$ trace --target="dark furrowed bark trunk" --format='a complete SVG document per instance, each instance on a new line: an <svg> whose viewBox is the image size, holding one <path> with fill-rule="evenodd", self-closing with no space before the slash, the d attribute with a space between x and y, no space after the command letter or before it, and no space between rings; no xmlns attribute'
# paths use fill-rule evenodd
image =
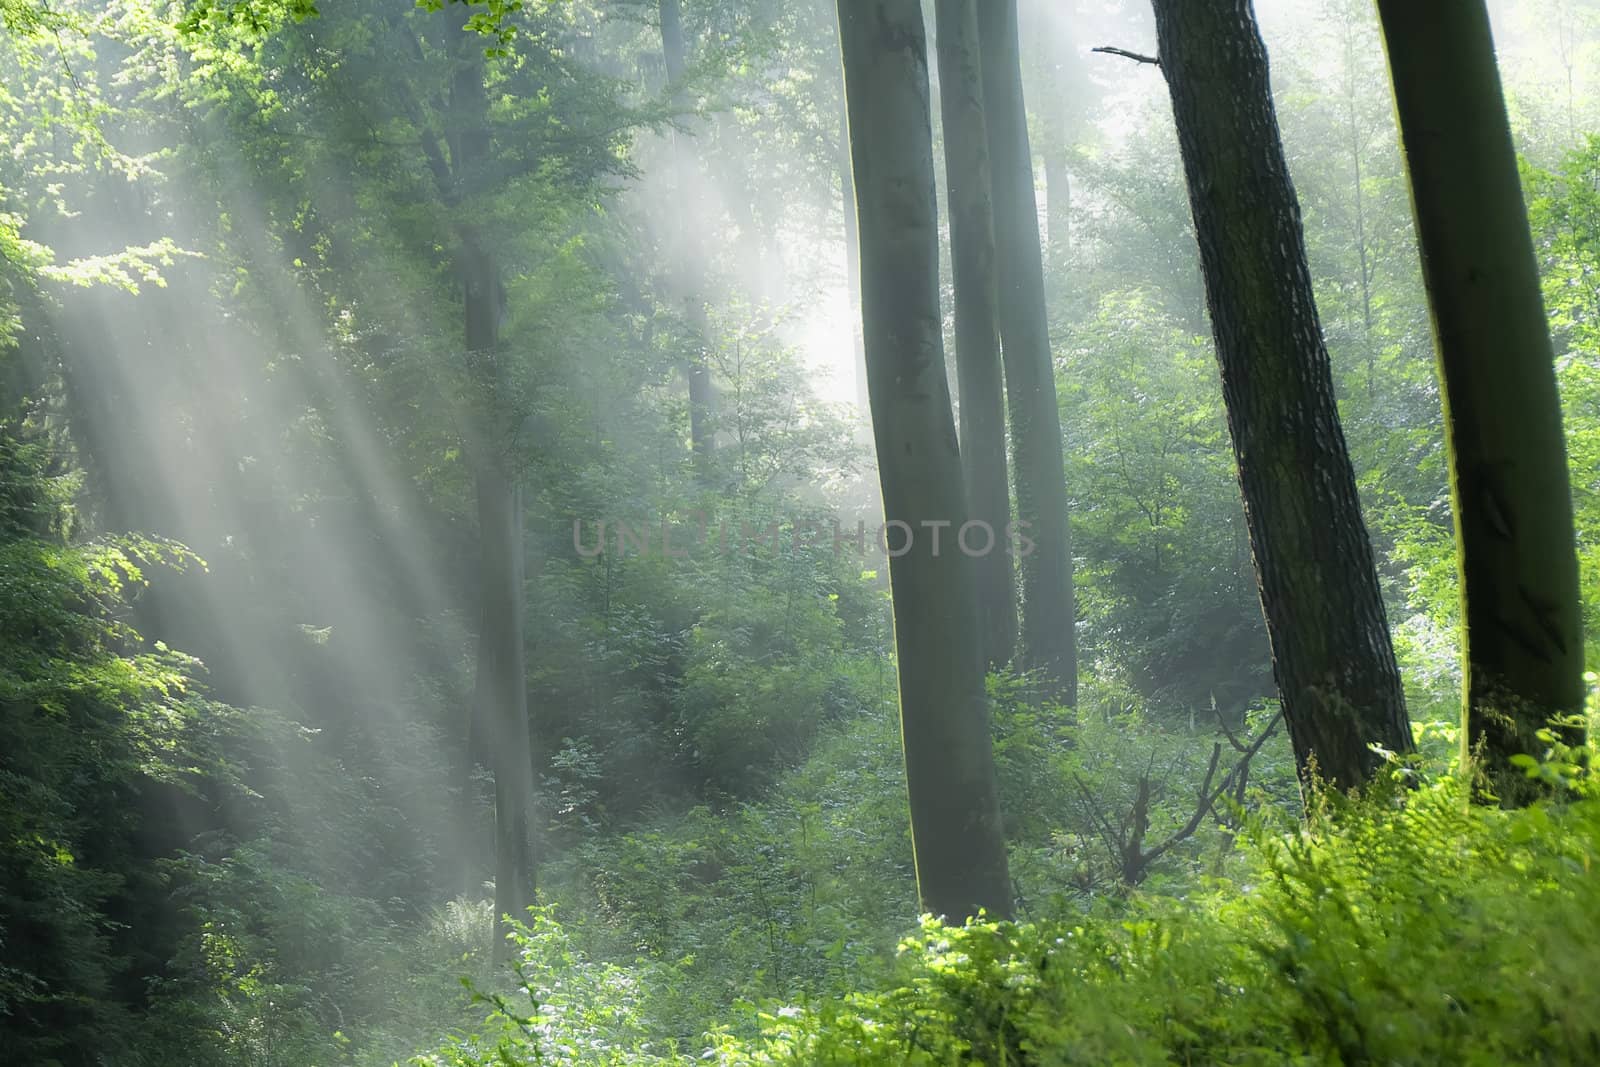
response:
<svg viewBox="0 0 1600 1067"><path fill-rule="evenodd" d="M1287 170L1271 96L1266 54L1249 0L1154 0L1161 55L1179 135L1259 586L1286 723L1303 775L1313 759L1319 776L1340 788L1360 785L1382 765L1368 743L1401 753L1412 749L1411 736L1374 563L1335 401L1329 360L1315 307L1298 204Z"/></svg>
<svg viewBox="0 0 1600 1067"><path fill-rule="evenodd" d="M1074 595L1061 428L1045 302L1042 255L1020 66L1016 0L984 0L978 6L984 105L991 167L997 267L999 320L1013 455L1017 518L1032 546L1020 555L1022 586L1020 661L1024 667L1040 672L1051 695L1069 705L1076 703L1077 668Z"/></svg>
<svg viewBox="0 0 1600 1067"><path fill-rule="evenodd" d="M1410 178L1424 278L1432 311L1444 405L1462 596L1464 679L1464 746L1481 745L1490 788L1507 804L1527 803L1542 790L1509 761L1518 754L1539 756L1546 747L1535 735L1551 716L1581 712L1585 697L1582 623L1570 488L1552 344L1486 10L1481 0L1380 0L1379 7ZM1570 730L1566 740L1579 744L1582 732Z"/></svg>
<svg viewBox="0 0 1600 1067"><path fill-rule="evenodd" d="M1002 377L999 349L992 202L974 0L937 0L938 54L953 267L956 358L960 398L960 445L971 519L983 525L972 534L979 617L986 665L992 670L1007 666L1014 655L1017 615L1011 556L1005 551L1005 533L1010 517Z"/></svg>
<svg viewBox="0 0 1600 1067"><path fill-rule="evenodd" d="M959 453L944 366L926 42L918 0L839 0L838 9L861 237L864 331L874 432L888 534L897 553L908 536L910 549L890 559L901 715L918 889L923 908L957 922L983 908L996 917L1011 914L1011 892L999 813L970 560L951 543L966 514ZM936 550L932 523L943 535Z"/></svg>

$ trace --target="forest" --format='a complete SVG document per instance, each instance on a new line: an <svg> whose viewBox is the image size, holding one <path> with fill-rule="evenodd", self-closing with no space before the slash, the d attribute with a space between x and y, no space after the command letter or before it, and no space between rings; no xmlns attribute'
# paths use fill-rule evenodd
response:
<svg viewBox="0 0 1600 1067"><path fill-rule="evenodd" d="M0 0L0 1063L8 1067L208 1067L1470 1065L1600 1063L1600 189L1600 0Z"/></svg>

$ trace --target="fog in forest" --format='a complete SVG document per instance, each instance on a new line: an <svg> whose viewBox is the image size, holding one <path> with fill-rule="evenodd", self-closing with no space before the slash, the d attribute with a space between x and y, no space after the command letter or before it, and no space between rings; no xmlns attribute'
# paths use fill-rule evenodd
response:
<svg viewBox="0 0 1600 1067"><path fill-rule="evenodd" d="M1600 553L1600 3L1583 0L488 0L0 0L0 1063L33 1067L579 1064L1582 1063L1600 1060L1593 700Z"/></svg>

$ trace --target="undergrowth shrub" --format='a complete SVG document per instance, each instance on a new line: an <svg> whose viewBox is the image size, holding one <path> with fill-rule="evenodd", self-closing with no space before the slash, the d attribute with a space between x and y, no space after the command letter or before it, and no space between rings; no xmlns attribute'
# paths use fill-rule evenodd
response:
<svg viewBox="0 0 1600 1067"><path fill-rule="evenodd" d="M618 969L576 956L553 917L537 916L523 943L522 989L513 999L484 998L495 1010L486 1030L418 1063L469 1067L480 1064L713 1062L726 1067L860 1065L1271 1064L1576 1064L1600 1062L1600 972L1600 894L1594 868L1600 841L1600 798L1584 794L1513 812L1468 806L1456 778L1403 790L1379 789L1366 799L1323 798L1305 825L1289 833L1263 819L1249 820L1240 836L1243 874L1182 899L1145 894L1080 913L1021 924L982 922L951 929L926 920L903 944L894 970L877 979L843 980L827 992L745 1007L697 1041L659 1041L655 999L684 976L667 960Z"/></svg>
<svg viewBox="0 0 1600 1067"><path fill-rule="evenodd" d="M1138 898L1127 913L1020 925L987 923L952 930L928 923L904 944L898 985L785 1017L771 1014L762 1043L715 1045L721 1064L1072 1064L1419 1064L1590 1063L1600 1059L1600 1023L1588 1009L1600 996L1593 960L1600 958L1600 893L1593 868L1600 836L1600 802L1593 798L1508 813L1469 806L1452 780L1431 785L1398 801L1380 796L1319 815L1307 828L1287 836L1255 831L1246 843L1255 875L1239 885L1221 885L1204 899Z"/></svg>

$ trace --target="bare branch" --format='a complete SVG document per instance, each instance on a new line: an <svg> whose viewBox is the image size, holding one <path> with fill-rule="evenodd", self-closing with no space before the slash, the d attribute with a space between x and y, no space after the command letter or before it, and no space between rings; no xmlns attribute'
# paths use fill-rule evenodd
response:
<svg viewBox="0 0 1600 1067"><path fill-rule="evenodd" d="M1234 750L1241 753L1247 752L1249 746L1238 739L1228 726L1221 712L1213 708L1213 712L1217 720L1219 727Z"/></svg>
<svg viewBox="0 0 1600 1067"><path fill-rule="evenodd" d="M1099 832L1104 844L1115 860L1120 859L1124 845L1122 838L1112 826L1092 793L1082 779L1075 774L1074 781L1084 796L1088 814L1100 823Z"/></svg>
<svg viewBox="0 0 1600 1067"><path fill-rule="evenodd" d="M1275 732L1281 717L1281 709L1268 723L1259 735L1240 750L1242 754L1235 764L1216 786L1212 787L1222 749L1221 742L1214 743L1206 774L1198 791L1197 804L1189 820L1160 844L1147 852L1141 852L1135 860L1137 872L1141 874L1149 864L1194 834L1207 814L1211 812L1218 799L1246 775L1253 758L1264 744Z"/></svg>
<svg viewBox="0 0 1600 1067"><path fill-rule="evenodd" d="M1129 59L1141 64L1161 66L1161 62L1159 58L1129 51L1121 48L1109 46L1093 47L1092 52L1118 56Z"/></svg>

